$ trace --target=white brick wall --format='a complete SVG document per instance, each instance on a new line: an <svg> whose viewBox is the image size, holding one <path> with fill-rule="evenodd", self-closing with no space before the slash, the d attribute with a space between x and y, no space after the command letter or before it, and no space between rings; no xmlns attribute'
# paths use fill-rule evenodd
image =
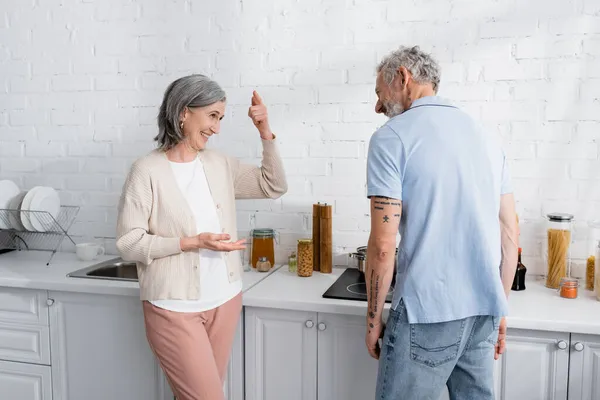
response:
<svg viewBox="0 0 600 400"><path fill-rule="evenodd" d="M298 237L310 235L312 203L319 201L333 203L336 262L346 262L343 253L366 243L369 227L368 202L365 198L365 164L369 135L386 120L374 113L374 68L379 58L400 44L418 44L438 57L443 68L441 94L453 99L502 139L513 171L526 262L533 274L542 270L539 258L544 235L543 214L549 211L573 212L578 219L574 255L580 265L586 255L586 220L600 218L600 3L596 0L537 0L508 2L492 0L433 0L426 4L405 0L325 0L264 2L259 0L196 2L189 0L158 1L2 0L0 10L0 178L10 178L27 188L44 183L60 189L63 202L83 206L73 232L80 241L100 237L113 249L116 206L123 179L132 161L152 148L157 109L166 85L175 78L193 72L208 73L226 89L229 101L227 119L213 145L247 161L259 162L260 148L257 135L246 114L252 90L257 89L270 107L272 124L279 137L291 191L279 201L240 201L238 220L241 233L262 226L276 227L281 234L278 256L282 262Z"/></svg>

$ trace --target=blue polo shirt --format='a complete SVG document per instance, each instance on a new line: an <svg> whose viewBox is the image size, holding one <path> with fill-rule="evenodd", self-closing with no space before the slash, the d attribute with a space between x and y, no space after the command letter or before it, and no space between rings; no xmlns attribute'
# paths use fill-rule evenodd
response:
<svg viewBox="0 0 600 400"><path fill-rule="evenodd" d="M368 195L394 198L402 201L402 213L399 230L401 237L398 253L396 283L392 304L394 309L404 300L409 323L432 323L450 321L478 315L503 316L507 314L507 304L500 276L501 248L499 213L501 195L512 191L505 155L496 140L488 135L465 113L441 98L432 96L416 100L407 111L391 119L372 136L369 146L367 169Z"/></svg>

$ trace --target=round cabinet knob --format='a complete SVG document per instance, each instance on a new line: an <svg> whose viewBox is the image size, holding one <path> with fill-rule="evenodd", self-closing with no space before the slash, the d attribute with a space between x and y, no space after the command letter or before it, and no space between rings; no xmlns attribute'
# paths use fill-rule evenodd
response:
<svg viewBox="0 0 600 400"><path fill-rule="evenodd" d="M308 320L305 322L305 326L308 328L312 328L314 326L314 322L312 320Z"/></svg>
<svg viewBox="0 0 600 400"><path fill-rule="evenodd" d="M567 341L561 340L557 342L557 345L558 349L563 350L565 350L568 346L566 342Z"/></svg>
<svg viewBox="0 0 600 400"><path fill-rule="evenodd" d="M46 303L48 306L52 306L54 304L55 300L53 299L47 299Z"/></svg>
<svg viewBox="0 0 600 400"><path fill-rule="evenodd" d="M327 328L326 327L325 323L319 323L318 325L318 329L319 331L323 331Z"/></svg>
<svg viewBox="0 0 600 400"><path fill-rule="evenodd" d="M575 343L573 347L574 347L575 350L579 352L583 351L584 347L584 345L582 343L578 342L576 343Z"/></svg>

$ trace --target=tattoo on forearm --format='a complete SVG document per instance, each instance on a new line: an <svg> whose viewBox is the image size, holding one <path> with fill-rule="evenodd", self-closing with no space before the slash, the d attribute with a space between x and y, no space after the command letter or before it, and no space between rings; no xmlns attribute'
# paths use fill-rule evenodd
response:
<svg viewBox="0 0 600 400"><path fill-rule="evenodd" d="M389 205L391 204L390 202L376 201L375 200L375 204Z"/></svg>
<svg viewBox="0 0 600 400"><path fill-rule="evenodd" d="M398 217L396 218L400 217L400 214L394 214L394 217Z"/></svg>
<svg viewBox="0 0 600 400"><path fill-rule="evenodd" d="M389 218L386 214L383 218L383 222L386 223L390 222L389 221Z"/></svg>
<svg viewBox="0 0 600 400"><path fill-rule="evenodd" d="M379 290L379 275L377 275L375 285L375 297L374 308L374 312L377 313L378 311L378 306Z"/></svg>
<svg viewBox="0 0 600 400"><path fill-rule="evenodd" d="M379 210L384 210L384 208L383 207L375 206L374 209Z"/></svg>

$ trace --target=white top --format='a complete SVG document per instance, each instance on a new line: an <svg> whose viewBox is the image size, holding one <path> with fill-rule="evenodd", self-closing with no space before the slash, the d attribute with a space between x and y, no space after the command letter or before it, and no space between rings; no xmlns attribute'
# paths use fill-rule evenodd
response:
<svg viewBox="0 0 600 400"><path fill-rule="evenodd" d="M155 306L172 311L181 312L200 312L216 308L236 296L242 289L242 281L238 280L230 283L228 279L224 253L200 248L199 253L200 285L200 300L162 300L150 301ZM221 228L217 212L208 184L201 161L197 157L194 161L187 163L181 163L169 162L179 187L196 219L197 233L209 232L214 233L221 233Z"/></svg>

